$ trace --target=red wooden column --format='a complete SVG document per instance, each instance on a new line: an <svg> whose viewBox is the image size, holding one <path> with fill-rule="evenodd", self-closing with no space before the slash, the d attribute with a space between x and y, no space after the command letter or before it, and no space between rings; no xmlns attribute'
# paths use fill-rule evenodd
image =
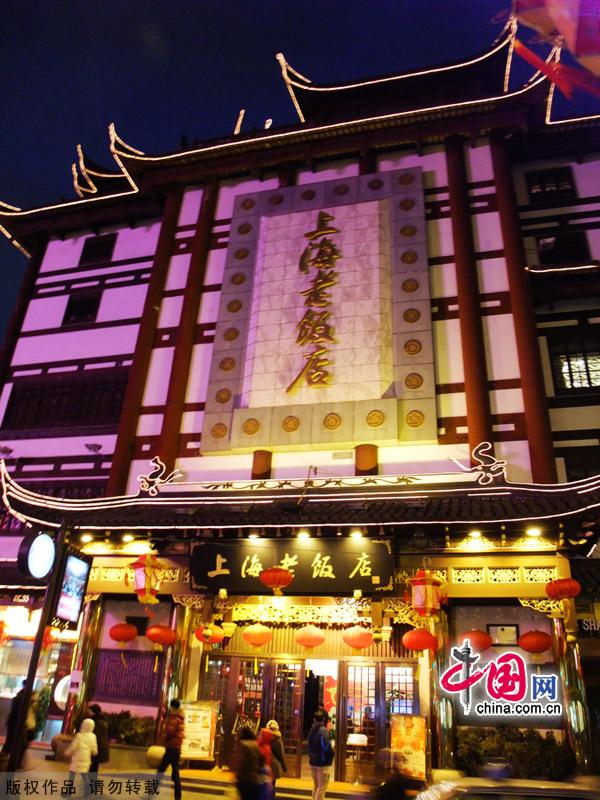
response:
<svg viewBox="0 0 600 800"><path fill-rule="evenodd" d="M120 495L126 491L130 467L134 451L136 434L162 298L172 252L182 199L182 191L178 189L171 192L166 200L158 243L141 319L132 365L129 372L109 479L106 488L106 496Z"/></svg>
<svg viewBox="0 0 600 800"><path fill-rule="evenodd" d="M511 169L504 139L499 134L491 138L491 149L497 200L504 246L520 373L526 426L529 445L533 482L552 483L557 481L556 469L549 416L534 313L530 295L529 283L525 268L526 261L519 221Z"/></svg>
<svg viewBox="0 0 600 800"><path fill-rule="evenodd" d="M173 469L177 458L183 410L188 382L196 328L205 276L218 190L217 183L204 186L202 201L191 253L190 264L180 321L178 329L164 417L157 452L169 471Z"/></svg>
<svg viewBox="0 0 600 800"><path fill-rule="evenodd" d="M463 139L459 137L452 137L445 142L447 165L452 228L454 244L460 327L465 381L468 435L470 451L482 441L493 442L493 438L480 304L474 241L471 223Z"/></svg>

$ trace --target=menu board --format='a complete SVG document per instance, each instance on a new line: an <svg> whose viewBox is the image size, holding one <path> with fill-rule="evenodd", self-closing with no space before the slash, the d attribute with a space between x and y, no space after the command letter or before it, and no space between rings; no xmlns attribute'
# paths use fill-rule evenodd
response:
<svg viewBox="0 0 600 800"><path fill-rule="evenodd" d="M195 702L182 702L181 707L185 716L184 738L181 749L181 757L185 759L212 760L214 755L215 740L219 703L214 701L197 701Z"/></svg>
<svg viewBox="0 0 600 800"><path fill-rule="evenodd" d="M56 605L54 616L51 620L51 624L61 628L76 629L91 568L91 559L80 554L68 553Z"/></svg>
<svg viewBox="0 0 600 800"><path fill-rule="evenodd" d="M96 672L96 680L93 700L99 702L121 702L125 704L156 706L159 702L164 663L164 654L151 652L134 652L103 648L100 652ZM157 660L157 668L154 672L155 656ZM124 665L122 655L126 661Z"/></svg>
<svg viewBox="0 0 600 800"><path fill-rule="evenodd" d="M391 747L395 765L399 772L415 779L425 781L426 777L427 761L426 757L427 749L427 737L426 718L421 716L393 714L391 718Z"/></svg>

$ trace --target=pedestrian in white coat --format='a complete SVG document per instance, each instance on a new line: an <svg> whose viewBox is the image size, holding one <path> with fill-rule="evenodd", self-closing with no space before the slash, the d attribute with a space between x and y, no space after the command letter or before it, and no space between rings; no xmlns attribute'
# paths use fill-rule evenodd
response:
<svg viewBox="0 0 600 800"><path fill-rule="evenodd" d="M92 757L98 753L97 740L94 730L95 725L94 720L87 718L82 721L79 731L75 735L71 744L67 750L66 755L71 757L69 769L70 769L70 778L73 782L77 775L81 775L83 779L86 796L89 790L85 776L89 773Z"/></svg>

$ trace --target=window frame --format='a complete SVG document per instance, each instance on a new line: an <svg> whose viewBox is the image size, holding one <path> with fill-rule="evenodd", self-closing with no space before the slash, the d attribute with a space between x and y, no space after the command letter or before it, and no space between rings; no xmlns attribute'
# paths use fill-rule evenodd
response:
<svg viewBox="0 0 600 800"><path fill-rule="evenodd" d="M573 328L561 328L546 330L548 352L555 396L595 395L600 394L600 384L594 385L589 359L590 355L600 357L600 348L595 341L595 332L591 326L580 326ZM585 373L591 385L585 386L567 386L560 365L560 358L572 359L580 355L584 358ZM569 371L572 380L574 373L570 366Z"/></svg>
<svg viewBox="0 0 600 800"><path fill-rule="evenodd" d="M117 239L117 233L113 232L87 237L84 241L82 250L79 261L78 266L85 266L98 263L110 262L112 259Z"/></svg>

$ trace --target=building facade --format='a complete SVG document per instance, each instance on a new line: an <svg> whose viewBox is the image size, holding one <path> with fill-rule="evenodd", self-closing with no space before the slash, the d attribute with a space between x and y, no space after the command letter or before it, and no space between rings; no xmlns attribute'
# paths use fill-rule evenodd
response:
<svg viewBox="0 0 600 800"><path fill-rule="evenodd" d="M546 583L571 576L569 559L590 551L598 528L600 355L598 350L600 229L598 118L554 121L551 88L543 74L513 88L510 81L511 28L489 52L461 64L337 87L309 85L280 57L282 76L300 121L294 126L203 143L192 150L151 157L125 143L111 126L110 147L117 169L107 171L80 155L73 175L80 200L23 211L0 205L0 226L31 260L3 353L0 407L6 542L22 536L24 524L67 531L94 559L82 625L91 657L85 677L87 695L111 709L136 704L140 714L156 715L173 694L214 707L214 735L204 756L225 764L240 724L279 718L295 774L302 773L301 746L313 711L324 702L336 724L336 773L342 781L378 773L377 754L410 737L403 726L410 718L431 767L454 764L457 732L475 723L467 708L439 685L458 636L480 628L491 638L494 655L512 652L531 630L553 638L540 663L559 681L563 714L526 724L555 729L570 742L582 771L592 768L590 721L578 646L575 602L547 598ZM143 638L149 619L126 580L132 559L151 551L161 560L158 621L177 631L177 642L153 662L152 645ZM109 630L129 617L140 633L127 652L155 680L153 694L123 680L110 685L117 649ZM444 588L449 604L418 614L412 581L422 568ZM259 576L274 565L293 576L283 598L271 596ZM434 650L409 648L402 636L412 628L427 630L438 642ZM253 623L266 623L272 637L259 649L242 635ZM193 630L230 625L222 642L201 641ZM309 625L325 636L312 650L296 638ZM347 639L355 626L372 634L372 640ZM596 619L591 596L583 617Z"/></svg>

